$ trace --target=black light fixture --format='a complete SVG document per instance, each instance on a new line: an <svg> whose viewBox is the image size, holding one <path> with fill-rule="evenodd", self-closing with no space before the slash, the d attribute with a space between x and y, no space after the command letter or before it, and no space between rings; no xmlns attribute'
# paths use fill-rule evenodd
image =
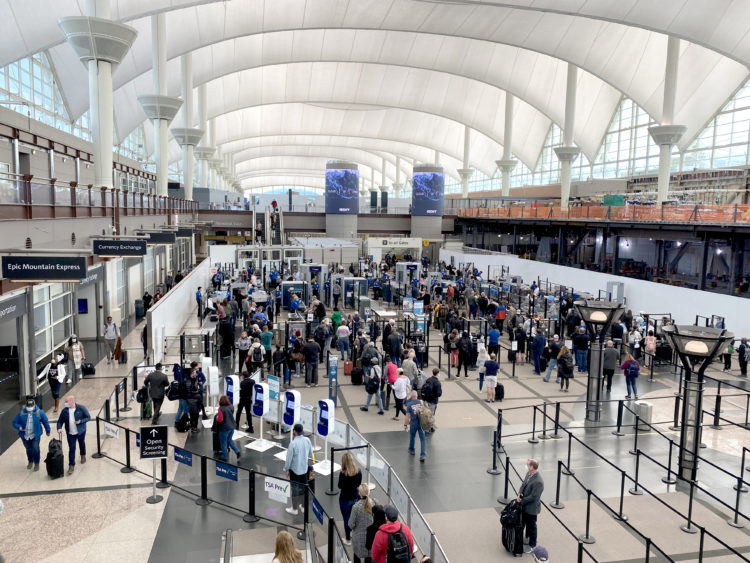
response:
<svg viewBox="0 0 750 563"><path fill-rule="evenodd" d="M574 302L576 308L592 337L590 361L588 365L587 391L586 398L586 420L596 422L600 421L601 411L601 403L603 356L603 345L609 327L621 317L625 310L624 304L618 302L589 299L581 299Z"/></svg>
<svg viewBox="0 0 750 563"><path fill-rule="evenodd" d="M680 428L679 473L682 478L689 481L695 481L697 477L698 451L701 443L702 425L702 402L705 370L720 352L726 343L734 339L734 334L722 328L700 327L689 325L667 325L661 329L670 345L680 358L684 371L682 393L683 402ZM684 531L694 533L694 528L682 527ZM692 376L697 372L697 377Z"/></svg>

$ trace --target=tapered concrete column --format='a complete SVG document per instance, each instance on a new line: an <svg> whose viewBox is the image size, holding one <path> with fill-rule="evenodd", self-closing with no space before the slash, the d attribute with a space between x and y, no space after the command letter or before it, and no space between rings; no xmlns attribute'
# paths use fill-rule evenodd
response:
<svg viewBox="0 0 750 563"><path fill-rule="evenodd" d="M510 189L510 174L518 162L512 158L513 117L515 96L506 92L505 97L504 132L504 139L503 156L501 160L497 160L496 164L501 171L502 177L502 196L508 197Z"/></svg>
<svg viewBox="0 0 750 563"><path fill-rule="evenodd" d="M181 56L181 67L183 110L183 128L171 128L172 134L180 145L183 152L183 176L184 196L186 200L193 200L194 170L194 150L203 136L203 130L192 127L193 121L192 53Z"/></svg>
<svg viewBox="0 0 750 563"><path fill-rule="evenodd" d="M688 127L673 124L674 116L680 45L679 38L670 36L668 39L663 98L663 106L662 117L660 125L649 128L649 132L655 143L659 146L660 152L657 197L657 203L662 203L668 199L671 164L672 147L679 142Z"/></svg>
<svg viewBox="0 0 750 563"><path fill-rule="evenodd" d="M457 170L462 182L462 198L468 198L468 191L469 193L468 184L469 180L473 173L473 169L469 168L470 143L471 139L471 129L467 126L465 126L464 137L463 166L463 168Z"/></svg>
<svg viewBox="0 0 750 563"><path fill-rule="evenodd" d="M439 151L435 149L434 154L434 164L436 165L440 165L441 159L441 155Z"/></svg>
<svg viewBox="0 0 750 563"><path fill-rule="evenodd" d="M510 176L512 171L516 166L518 161L514 159L510 159L506 160L504 159L495 161L497 166L501 170L502 180L502 196L507 197L509 196L510 186Z"/></svg>
<svg viewBox="0 0 750 563"><path fill-rule="evenodd" d="M58 20L58 24L81 61L88 68L89 112L92 135L94 174L94 186L113 188L113 104L112 73L130 49L137 35L137 31L132 27L111 21L110 0L86 0L86 16L65 17Z"/></svg>
<svg viewBox="0 0 750 563"><path fill-rule="evenodd" d="M137 96L139 101L147 116L153 120L154 130L154 158L156 165L156 177L157 195L166 196L168 192L168 125L174 118L182 104L182 100L167 95L166 21L166 15L163 13L151 16L152 46L152 73L154 94Z"/></svg>
<svg viewBox="0 0 750 563"><path fill-rule="evenodd" d="M554 149L561 164L561 176L560 180L561 186L561 208L567 209L569 204L571 177L571 165L580 152L580 149L574 145L575 115L575 110L577 86L577 68L575 65L568 63L567 73L565 109L565 121L563 131L563 145Z"/></svg>

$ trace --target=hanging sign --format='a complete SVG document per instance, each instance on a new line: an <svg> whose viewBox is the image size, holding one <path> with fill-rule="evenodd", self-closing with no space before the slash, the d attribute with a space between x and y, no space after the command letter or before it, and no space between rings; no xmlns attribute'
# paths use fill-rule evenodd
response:
<svg viewBox="0 0 750 563"><path fill-rule="evenodd" d="M48 281L59 282L63 281L78 282L86 277L87 267L85 257L51 256L3 256L2 261L2 277L12 281L38 281L43 282Z"/></svg>
<svg viewBox="0 0 750 563"><path fill-rule="evenodd" d="M93 254L100 256L109 256L113 257L126 256L141 256L146 255L147 249L147 245L145 240L135 240L131 241L119 240L93 240Z"/></svg>

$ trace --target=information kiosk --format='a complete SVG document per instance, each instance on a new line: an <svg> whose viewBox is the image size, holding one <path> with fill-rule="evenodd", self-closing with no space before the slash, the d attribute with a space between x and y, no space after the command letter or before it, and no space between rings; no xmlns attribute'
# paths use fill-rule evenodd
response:
<svg viewBox="0 0 750 563"><path fill-rule="evenodd" d="M277 443L263 439L264 417L269 413L270 403L270 393L268 384L264 382L254 384L254 392L252 408L253 415L260 418L260 437L257 439L248 443L245 447L252 450L262 452L266 451L271 448L278 445Z"/></svg>
<svg viewBox="0 0 750 563"><path fill-rule="evenodd" d="M318 418L316 427L318 435L324 437L325 441L324 452L325 450L325 459L319 462L313 466L314 471L323 475L329 475L332 469L331 467L333 460L328 460L328 437L330 433L334 431L335 423L335 407L334 402L330 399L325 399L318 402ZM333 471L340 471L340 465L333 463Z"/></svg>

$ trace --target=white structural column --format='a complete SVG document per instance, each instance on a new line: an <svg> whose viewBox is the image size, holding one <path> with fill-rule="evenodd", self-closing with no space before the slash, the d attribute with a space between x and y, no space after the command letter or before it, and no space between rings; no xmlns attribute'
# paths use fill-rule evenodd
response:
<svg viewBox="0 0 750 563"><path fill-rule="evenodd" d="M441 159L441 155L439 151L435 149L434 154L434 164L436 165L440 165Z"/></svg>
<svg viewBox="0 0 750 563"><path fill-rule="evenodd" d="M396 163L395 180L393 184L393 189L394 197L398 198L400 196L403 185L400 178L401 157L396 155Z"/></svg>
<svg viewBox="0 0 750 563"><path fill-rule="evenodd" d="M559 161L561 162L561 176L560 181L561 185L560 204L562 209L567 209L569 204L571 181L571 165L580 152L580 148L574 145L573 137L575 125L575 112L578 68L574 65L568 62L566 89L565 112L565 121L563 131L563 145L554 149Z"/></svg>
<svg viewBox="0 0 750 563"><path fill-rule="evenodd" d="M183 154L183 176L184 196L185 200L193 200L194 170L194 149L203 136L204 131L193 127L193 90L192 67L192 52L181 56L181 91L183 102L183 127L170 129L173 135L182 148Z"/></svg>
<svg viewBox="0 0 750 563"><path fill-rule="evenodd" d="M496 164L501 171L502 175L502 197L509 197L510 185L510 175L518 161L512 158L513 115L514 109L514 96L506 92L505 96L504 131L504 140L503 155L501 160L497 160Z"/></svg>
<svg viewBox="0 0 750 563"><path fill-rule="evenodd" d="M198 128L205 132L199 144L194 150L195 155L199 162L200 173L199 180L200 187L207 188L209 185L209 160L213 157L215 150L213 143L213 136L211 130L207 122L207 103L206 99L207 91L207 87L205 83L197 88L197 100Z"/></svg>
<svg viewBox="0 0 750 563"><path fill-rule="evenodd" d="M388 191L388 187L386 184L386 161L385 157L382 157L381 162L381 180L379 188L382 193L386 193Z"/></svg>
<svg viewBox="0 0 750 563"><path fill-rule="evenodd" d="M660 125L649 128L650 135L660 149L657 202L661 203L667 200L669 191L672 147L679 142L688 127L673 124L679 59L680 43L680 38L670 36L668 39L663 98L662 118Z"/></svg>
<svg viewBox="0 0 750 563"><path fill-rule="evenodd" d="M473 173L473 169L469 168L470 140L471 142L471 129L467 126L465 126L464 139L463 164L463 168L457 170L461 179L462 185L462 198L468 198L468 186L469 180Z"/></svg>
<svg viewBox="0 0 750 563"><path fill-rule="evenodd" d="M157 186L157 195L166 196L168 183L168 126L182 105L181 98L167 96L167 66L166 43L166 13L151 16L152 48L152 62L153 94L137 96L148 118L153 119L154 133L154 159L156 164Z"/></svg>
<svg viewBox="0 0 750 563"><path fill-rule="evenodd" d="M137 35L137 31L133 28L110 20L111 16L110 0L86 0L86 16L63 17L57 22L80 60L88 68L88 80L90 107L89 111L92 134L95 186L113 188L113 97L112 72L130 49Z"/></svg>

